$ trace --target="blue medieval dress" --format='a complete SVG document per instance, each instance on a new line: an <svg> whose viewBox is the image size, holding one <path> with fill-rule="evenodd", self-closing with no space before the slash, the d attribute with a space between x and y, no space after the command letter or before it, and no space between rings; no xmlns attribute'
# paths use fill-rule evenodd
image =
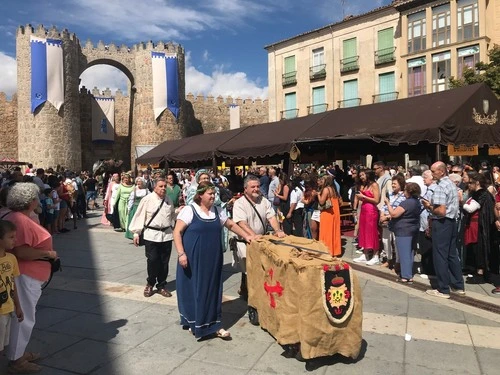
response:
<svg viewBox="0 0 500 375"><path fill-rule="evenodd" d="M180 324L185 328L190 328L196 338L212 335L222 328L221 322L222 308L222 277L223 255L221 243L221 231L222 225L217 209L214 210L216 214L214 219L201 218L196 209L191 205L193 213L193 220L187 227L183 234L182 242L188 261L188 266L184 268L177 264L176 287L180 320Z"/></svg>

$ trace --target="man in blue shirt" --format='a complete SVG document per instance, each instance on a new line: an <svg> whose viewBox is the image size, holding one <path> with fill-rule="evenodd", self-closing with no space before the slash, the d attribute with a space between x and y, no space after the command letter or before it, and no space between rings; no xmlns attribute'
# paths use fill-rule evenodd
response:
<svg viewBox="0 0 500 375"><path fill-rule="evenodd" d="M425 291L429 295L442 298L450 298L450 291L460 295L465 295L464 284L456 243L457 233L456 218L458 214L459 206L458 195L456 185L448 178L446 166L443 162L439 161L431 165L431 172L436 184L431 200L422 200L423 207L428 210L432 220L431 229L434 265L438 283L438 288Z"/></svg>
<svg viewBox="0 0 500 375"><path fill-rule="evenodd" d="M262 195L267 199L268 197L268 193L269 189L270 179L267 174L267 168L263 166L259 169L260 190Z"/></svg>

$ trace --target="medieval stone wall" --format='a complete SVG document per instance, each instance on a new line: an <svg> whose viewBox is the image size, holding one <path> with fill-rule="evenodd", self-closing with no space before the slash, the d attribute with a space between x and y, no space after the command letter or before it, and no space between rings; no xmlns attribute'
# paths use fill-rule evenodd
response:
<svg viewBox="0 0 500 375"><path fill-rule="evenodd" d="M254 99L256 100L248 99L244 100L240 98L234 99L231 97L223 98L221 95L216 98L212 96L205 97L201 95L195 96L190 93L187 95L186 100L192 103L196 116L201 122L204 133L211 133L228 130L230 129L230 125L229 104L237 104L240 108L240 126L245 126L268 122L268 100Z"/></svg>
<svg viewBox="0 0 500 375"><path fill-rule="evenodd" d="M5 158L12 158L17 160L18 156L18 142L17 119L17 96L15 95L8 101L6 94L0 92L0 159Z"/></svg>
<svg viewBox="0 0 500 375"><path fill-rule="evenodd" d="M133 166L136 158L136 146L156 145L166 140L172 140L203 133L211 133L230 129L229 105L234 103L240 106L240 125L244 126L268 121L268 102L260 100L221 98L185 95L185 59L183 46L172 43L139 43L130 48L124 45L118 47L113 44L105 45L102 41L95 45L89 40L82 46L76 36L66 30L59 32L56 28L46 29L41 24L36 29L28 25L19 27L16 36L17 81L18 96L9 101L0 93L0 124L2 131L0 157L8 156L44 167L60 164L75 170L82 168L89 169L97 159L115 158L123 160L126 168ZM40 106L35 113L31 114L31 74L30 35L63 40L65 101L59 113L48 101ZM153 101L151 51L162 51L176 54L178 61L180 112L177 120L167 108L158 119L154 119ZM79 78L86 69L97 64L107 64L120 69L130 80L129 91L126 96L122 92L112 93L106 90L101 94L98 90L90 93L85 88L79 89ZM91 95L115 96L115 143L107 145L91 142Z"/></svg>

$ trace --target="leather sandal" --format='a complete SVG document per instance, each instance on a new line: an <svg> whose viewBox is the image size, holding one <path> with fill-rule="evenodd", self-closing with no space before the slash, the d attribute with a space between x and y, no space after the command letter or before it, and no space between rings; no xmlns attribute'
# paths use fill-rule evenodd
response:
<svg viewBox="0 0 500 375"><path fill-rule="evenodd" d="M224 339L222 340L227 340L231 338L231 336L230 332L225 330L226 329L221 328L216 332L216 336L219 338Z"/></svg>
<svg viewBox="0 0 500 375"><path fill-rule="evenodd" d="M149 285L146 285L145 289L144 290L144 297L150 297L154 294L153 287Z"/></svg>
<svg viewBox="0 0 500 375"><path fill-rule="evenodd" d="M19 363L12 363L8 365L7 372L9 374L31 374L40 372L42 369L42 367L33 363L27 361L23 361Z"/></svg>
<svg viewBox="0 0 500 375"><path fill-rule="evenodd" d="M41 354L40 353L32 352L25 352L23 356L21 357L25 360L29 362L33 362L38 360L41 358Z"/></svg>
<svg viewBox="0 0 500 375"><path fill-rule="evenodd" d="M159 293L163 296L166 297L172 297L172 296L171 292L166 289L159 289L158 292Z"/></svg>

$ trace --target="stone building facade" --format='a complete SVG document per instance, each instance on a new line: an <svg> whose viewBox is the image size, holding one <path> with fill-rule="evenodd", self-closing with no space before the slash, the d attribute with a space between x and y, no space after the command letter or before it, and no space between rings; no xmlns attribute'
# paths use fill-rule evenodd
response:
<svg viewBox="0 0 500 375"><path fill-rule="evenodd" d="M76 35L66 30L46 29L41 25L35 29L30 25L18 27L16 39L17 79L18 94L8 101L4 94L0 94L0 125L3 135L0 139L0 157L11 157L45 167L60 164L75 170L82 168L89 169L96 160L113 158L123 160L126 168L134 167L138 146L153 146L170 139L177 139L193 135L229 129L229 104L240 105L240 126L268 122L268 101L243 99L203 97L185 93L185 60L183 47L173 43L139 43L132 47L109 45L100 42L96 45L89 41L82 46ZM65 102L59 112L48 102L44 103L33 115L30 108L31 82L30 35L63 40ZM154 119L151 50L177 54L179 79L180 114L178 120L166 109L157 120ZM115 141L112 145L93 144L91 137L91 95L113 96L115 100ZM130 79L129 93L104 91L80 89L80 76L87 68L100 64L112 65L122 71Z"/></svg>

